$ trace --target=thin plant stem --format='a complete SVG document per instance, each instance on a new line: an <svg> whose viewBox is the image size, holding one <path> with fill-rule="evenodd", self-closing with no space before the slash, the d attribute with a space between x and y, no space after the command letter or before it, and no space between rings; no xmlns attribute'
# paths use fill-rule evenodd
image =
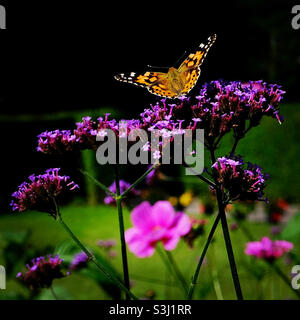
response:
<svg viewBox="0 0 300 320"><path fill-rule="evenodd" d="M218 145L223 137L224 135L225 134L220 134L220 135L214 145L214 149L215 149L219 146Z"/></svg>
<svg viewBox="0 0 300 320"><path fill-rule="evenodd" d="M52 284L49 288L51 293L53 296L55 300L59 300L54 290Z"/></svg>
<svg viewBox="0 0 300 320"><path fill-rule="evenodd" d="M196 174L194 175L199 179L203 181L213 188L215 189L216 186L214 182L205 177L201 174L197 174L196 171L193 170L193 168L189 168L190 171Z"/></svg>
<svg viewBox="0 0 300 320"><path fill-rule="evenodd" d="M86 171L81 169L78 170L82 173L82 174L87 176L90 179L98 186L104 191L106 192L113 197L115 197L115 194L111 191L110 191L108 187L107 187L91 175Z"/></svg>
<svg viewBox="0 0 300 320"><path fill-rule="evenodd" d="M139 300L138 299L116 276L108 271L107 270L102 264L98 262L94 255L86 248L74 234L65 222L63 221L56 202L53 198L56 209L56 219L62 226L72 239L84 253L88 256L89 260L93 262L102 273L110 280L114 283L122 290L129 295L132 299L137 300Z"/></svg>
<svg viewBox="0 0 300 320"><path fill-rule="evenodd" d="M120 187L119 170L118 165L114 165L115 171L115 175L116 193L116 197L115 197L117 205L119 223L119 227L121 244L121 252L122 256L123 272L124 282L127 289L129 290L130 288L129 274L128 267L128 263L126 247L125 236L125 232L123 215L122 204L122 199L120 195ZM126 300L130 300L130 296L126 293Z"/></svg>
<svg viewBox="0 0 300 320"><path fill-rule="evenodd" d="M190 301L192 298L199 274L200 270L204 260L207 250L212 240L217 227L220 220L220 214L218 214L211 229L201 255L191 282L187 297Z"/></svg>
<svg viewBox="0 0 300 320"><path fill-rule="evenodd" d="M242 135L237 135L235 136L235 140L234 144L230 153L230 157L232 157L234 154L236 150L237 146L239 142L246 134L252 127L250 124L247 129L244 131Z"/></svg>
<svg viewBox="0 0 300 320"><path fill-rule="evenodd" d="M121 196L123 198L137 185L142 181L145 179L148 174L159 166L159 163L156 163L154 164L139 178L132 184L131 185L131 186L122 193Z"/></svg>
<svg viewBox="0 0 300 320"><path fill-rule="evenodd" d="M166 255L170 263L174 270L174 272L176 275L176 276L180 282L185 291L186 295L188 291L188 287L186 281L179 268L174 258L173 257L172 253L169 251L165 250Z"/></svg>
<svg viewBox="0 0 300 320"><path fill-rule="evenodd" d="M186 288L182 283L178 277L174 269L174 265L171 264L169 258L165 253L166 251L161 249L160 246L157 246L156 248L159 255L169 271L169 273L173 275L173 277L179 281L183 290L184 296L187 293Z"/></svg>
<svg viewBox="0 0 300 320"><path fill-rule="evenodd" d="M209 265L214 287L215 293L218 300L224 300L224 298L222 292L221 286L219 281L218 272L217 268L213 266L216 266L215 259L215 245L216 244L212 243L210 253L210 260L208 261L208 265Z"/></svg>
<svg viewBox="0 0 300 320"><path fill-rule="evenodd" d="M225 211L224 205L222 199L223 194L219 187L218 189L217 187L216 191L220 217L221 217L221 223L225 242L228 258L229 260L232 277L234 284L235 289L238 300L243 300L243 297L240 284L237 270L231 241Z"/></svg>
<svg viewBox="0 0 300 320"><path fill-rule="evenodd" d="M238 300L243 300L243 297L237 270L231 241L225 211L225 206L223 202L223 192L218 184L217 178L214 175L215 184L217 185L216 192L219 214L221 219L221 223L224 237L226 248L230 266L233 281L236 293ZM210 149L210 150L212 162L215 163L216 161L215 153L213 148Z"/></svg>
<svg viewBox="0 0 300 320"><path fill-rule="evenodd" d="M235 141L231 151L230 153L230 157L232 157L234 154L237 147L238 143L241 138L237 137L235 137Z"/></svg>

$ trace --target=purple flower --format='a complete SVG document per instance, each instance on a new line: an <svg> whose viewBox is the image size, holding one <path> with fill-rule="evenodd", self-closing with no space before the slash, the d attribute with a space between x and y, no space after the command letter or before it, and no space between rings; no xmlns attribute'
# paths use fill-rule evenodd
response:
<svg viewBox="0 0 300 320"><path fill-rule="evenodd" d="M82 252L76 254L73 259L69 267L69 269L74 270L72 271L79 270L86 267L89 259L85 252L82 251Z"/></svg>
<svg viewBox="0 0 300 320"><path fill-rule="evenodd" d="M156 245L160 240L166 250L172 250L176 247L180 237L185 235L191 230L191 222L187 215L181 212L176 213L171 205L168 201L158 201L152 207L148 201L143 202L134 209L131 214L131 220L134 227L127 230L125 234L125 238L131 252L133 252L136 256L140 258L152 256L155 250Z"/></svg>
<svg viewBox="0 0 300 320"><path fill-rule="evenodd" d="M107 240L99 240L97 243L98 246L103 248L106 249L110 249L116 246L116 240L114 239L111 239Z"/></svg>
<svg viewBox="0 0 300 320"><path fill-rule="evenodd" d="M44 174L38 175L34 175L29 176L29 182L24 182L18 187L17 191L12 194L13 199L10 204L13 211L17 211L22 212L28 210L35 210L43 212L47 212L55 217L57 213L53 200L55 198L65 191L70 190L71 191L80 187L72 181L70 181L70 177L62 175L59 175L60 168L52 168L47 170Z"/></svg>
<svg viewBox="0 0 300 320"><path fill-rule="evenodd" d="M246 246L245 252L247 255L254 256L258 258L267 260L271 262L280 257L285 253L290 251L293 247L293 243L283 240L277 240L273 241L267 237L263 237L260 241L248 242Z"/></svg>
<svg viewBox="0 0 300 320"><path fill-rule="evenodd" d="M28 285L30 289L35 290L39 288L47 287L51 286L54 279L65 277L66 275L62 273L61 269L61 265L62 261L57 254L54 258L49 254L46 259L44 256L33 259L31 265L27 264L26 266L27 270L25 273L20 272L15 276L25 284Z"/></svg>
<svg viewBox="0 0 300 320"><path fill-rule="evenodd" d="M120 189L120 194L121 194L130 187L131 184L123 180L121 180L119 181ZM104 199L104 203L107 204L114 204L115 202L115 200L111 195L107 194L107 195ZM129 196L136 196L140 195L141 191L134 188L132 189L131 189L128 195ZM116 185L115 180L109 188L110 191L114 193L116 193Z"/></svg>
<svg viewBox="0 0 300 320"><path fill-rule="evenodd" d="M106 253L109 258L113 258L117 256L117 252L114 250L113 249L116 245L117 243L115 239L110 239L106 240L99 240L97 244L98 244L98 246L104 249Z"/></svg>
<svg viewBox="0 0 300 320"><path fill-rule="evenodd" d="M162 176L162 175L159 169L157 168L153 169L147 176L146 175L145 182L147 186L151 186L156 182L154 181L159 180ZM152 166L153 165L149 165L147 168L148 171Z"/></svg>
<svg viewBox="0 0 300 320"><path fill-rule="evenodd" d="M223 158L218 158L216 162L212 165L213 171L217 178L221 186L228 191L231 200L266 200L262 199L263 195L263 191L265 187L265 182L268 178L268 175L262 173L262 169L258 166L248 162L247 167L245 167L242 157L235 157L235 160L231 158L225 157L221 157Z"/></svg>
<svg viewBox="0 0 300 320"><path fill-rule="evenodd" d="M91 149L96 150L101 142L96 141L96 135L105 137L107 129L113 130L117 137L128 137L130 133L136 132L142 129L150 133L156 130L158 134L163 133L163 136L173 142L175 136L184 134L186 129L205 129L205 140L213 144L215 139L233 129L235 135L241 137L245 132L246 121L249 121L251 127L258 125L263 116L269 116L275 118L281 124L284 118L279 114L279 104L285 92L277 85L269 85L261 81L250 81L246 83L235 81L230 82L222 81L212 81L203 85L199 95L180 98L178 103L169 104L163 99L143 111L138 119L116 121L115 119L109 120L109 114L94 120L88 116L84 117L81 122L76 123L76 128L72 130L58 130L42 132L38 137L38 151L50 154L61 154L67 151L77 151L85 149ZM145 141L144 149L151 150L151 146Z"/></svg>
<svg viewBox="0 0 300 320"><path fill-rule="evenodd" d="M276 119L281 124L284 118L278 114L278 106L285 92L277 85L269 85L262 81L250 81L246 83L238 81L227 82L225 81L212 81L203 85L199 95L189 101L182 109L184 110L189 109L192 111L193 119L200 119L200 123L190 125L189 128L200 128L205 129L205 137L207 141L213 142L215 138L228 132L233 129L236 136L243 136L247 119L252 127L258 125L263 116L270 116Z"/></svg>

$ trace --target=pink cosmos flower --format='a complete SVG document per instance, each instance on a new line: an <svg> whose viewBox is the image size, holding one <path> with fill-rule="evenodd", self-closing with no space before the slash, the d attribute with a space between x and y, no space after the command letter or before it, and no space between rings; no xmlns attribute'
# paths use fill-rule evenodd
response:
<svg viewBox="0 0 300 320"><path fill-rule="evenodd" d="M131 252L133 252L138 258L149 257L153 255L157 242L161 241L166 250L172 250L176 247L180 237L185 235L191 230L191 223L187 215L182 212L175 213L175 211L169 201L158 201L152 207L148 201L144 201L133 210L131 214L131 220L134 227L127 230L125 234L125 238Z"/></svg>
<svg viewBox="0 0 300 320"><path fill-rule="evenodd" d="M260 241L248 242L246 247L245 252L248 255L255 256L255 257L272 261L282 256L285 252L289 252L293 247L293 244L287 241L283 240L277 240L273 241L267 237L263 237Z"/></svg>

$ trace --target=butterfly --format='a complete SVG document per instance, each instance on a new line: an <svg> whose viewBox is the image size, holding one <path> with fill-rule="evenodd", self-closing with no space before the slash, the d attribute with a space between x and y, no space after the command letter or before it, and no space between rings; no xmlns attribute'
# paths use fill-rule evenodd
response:
<svg viewBox="0 0 300 320"><path fill-rule="evenodd" d="M148 71L143 74L137 74L133 71L127 75L123 73L116 75L115 79L122 82L130 83L147 88L150 93L167 98L177 98L186 95L195 85L201 72L200 67L209 50L215 41L216 39L216 33L207 39L206 43L201 43L195 53L190 53L186 59L181 64L177 70L175 67L170 67L167 73L159 72L154 72Z"/></svg>

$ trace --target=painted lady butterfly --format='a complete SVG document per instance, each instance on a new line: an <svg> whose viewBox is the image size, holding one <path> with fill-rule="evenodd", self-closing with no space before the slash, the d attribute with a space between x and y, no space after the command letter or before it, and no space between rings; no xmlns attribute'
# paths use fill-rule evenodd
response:
<svg viewBox="0 0 300 320"><path fill-rule="evenodd" d="M198 50L195 53L191 53L181 64L178 69L171 67L167 73L157 72L152 72L148 71L143 74L137 74L133 72L127 75L123 74L116 75L115 79L122 82L132 83L139 86L145 87L153 94L169 98L175 98L186 95L195 85L200 74L200 67L206 55L210 48L216 40L216 35L214 34L213 36L209 37L206 43L201 43Z"/></svg>

